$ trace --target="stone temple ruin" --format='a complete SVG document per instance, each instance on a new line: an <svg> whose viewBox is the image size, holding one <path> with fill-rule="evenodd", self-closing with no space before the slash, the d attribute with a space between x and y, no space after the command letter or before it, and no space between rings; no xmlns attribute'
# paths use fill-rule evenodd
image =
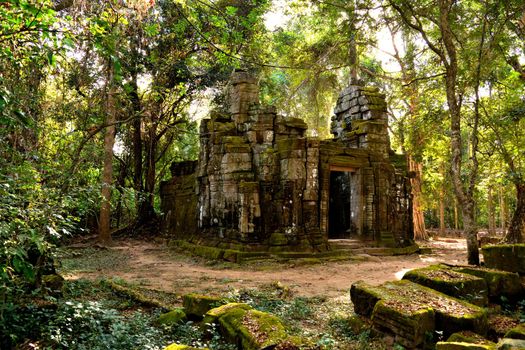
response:
<svg viewBox="0 0 525 350"><path fill-rule="evenodd" d="M199 160L175 163L171 167L173 178L161 185L162 208L165 215L164 228L176 239L213 247L245 251L288 252L316 252L330 249L329 239L342 238L356 238L379 246L402 247L411 245L413 236L411 198L407 170L403 156L394 154L390 149L385 97L376 87L349 86L341 93L336 105L332 125L333 138L324 140L306 137L307 125L301 119L283 117L277 114L275 108L262 106L259 102L259 90L255 79L245 72L239 71L232 74L229 113L212 112L209 119L201 120Z"/></svg>

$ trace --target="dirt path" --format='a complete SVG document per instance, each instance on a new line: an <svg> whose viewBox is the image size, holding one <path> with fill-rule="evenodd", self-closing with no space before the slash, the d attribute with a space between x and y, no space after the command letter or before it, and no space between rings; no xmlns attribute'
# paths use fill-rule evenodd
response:
<svg viewBox="0 0 525 350"><path fill-rule="evenodd" d="M359 280L364 280L373 285L398 278L407 270L439 262L445 262L453 264L466 264L466 250L465 241L460 239L444 239L438 241L426 242L425 245L432 247L432 254L388 257L365 257L365 261L328 262L314 265L297 266L292 263L268 263L246 266L205 261L201 259L189 257L168 248L162 242L147 242L135 240L117 241L115 246L109 249L79 248L68 248L69 257L64 260L63 274L69 279L84 278L94 279L102 277L109 278L120 278L133 283L138 283L144 287L183 294L191 292L214 294L223 294L235 289L263 287L277 282L290 288L296 295L338 297L346 294L352 283Z"/></svg>

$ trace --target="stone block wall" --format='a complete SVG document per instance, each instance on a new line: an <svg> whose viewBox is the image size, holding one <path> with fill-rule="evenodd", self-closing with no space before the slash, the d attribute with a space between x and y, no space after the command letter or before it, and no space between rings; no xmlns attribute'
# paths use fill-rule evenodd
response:
<svg viewBox="0 0 525 350"><path fill-rule="evenodd" d="M189 165L178 164L174 168L174 178L162 186L161 193L167 228L179 236L191 236L193 241L202 244L242 250L287 251L321 251L327 249L330 236L330 176L333 171L346 172L351 177L352 236L376 241L386 245L405 246L412 239L410 189L405 175L406 167L394 167L388 135L385 97L375 88L351 86L343 91L338 100L332 125L334 139L322 140L305 137L307 126L301 119L280 117L274 108L261 106L258 100L258 88L256 80L245 72L235 72L231 81L229 113L213 113L201 122L199 162L193 164L195 172L191 174Z"/></svg>
<svg viewBox="0 0 525 350"><path fill-rule="evenodd" d="M196 218L198 197L196 191L196 175L197 161L186 161L173 163L170 169L172 177L169 181L162 182L160 187L161 205L161 209L164 216L162 223L162 228L171 233L177 238L187 238L197 231L197 223Z"/></svg>

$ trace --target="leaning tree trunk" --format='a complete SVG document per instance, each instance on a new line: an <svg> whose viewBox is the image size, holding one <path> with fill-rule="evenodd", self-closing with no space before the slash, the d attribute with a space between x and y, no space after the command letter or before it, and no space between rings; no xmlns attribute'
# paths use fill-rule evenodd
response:
<svg viewBox="0 0 525 350"><path fill-rule="evenodd" d="M516 184L516 193L517 199L516 208L513 215L507 234L505 237L504 241L510 243L520 243L524 242L525 234L525 182L521 181Z"/></svg>

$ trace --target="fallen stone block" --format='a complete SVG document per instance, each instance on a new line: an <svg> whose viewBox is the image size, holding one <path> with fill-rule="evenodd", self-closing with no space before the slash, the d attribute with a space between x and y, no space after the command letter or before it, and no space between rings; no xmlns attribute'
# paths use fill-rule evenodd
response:
<svg viewBox="0 0 525 350"><path fill-rule="evenodd" d="M167 347L163 349L166 350L210 350L207 348L199 348L191 347L187 345L179 344L172 344Z"/></svg>
<svg viewBox="0 0 525 350"><path fill-rule="evenodd" d="M493 345L487 345L471 343L463 342L450 342L446 341L448 342L438 342L436 345L435 349L438 350L495 350L497 346Z"/></svg>
<svg viewBox="0 0 525 350"><path fill-rule="evenodd" d="M505 338L498 342L497 347L498 350L524 350L525 348L525 340L517 339Z"/></svg>
<svg viewBox="0 0 525 350"><path fill-rule="evenodd" d="M524 292L520 277L517 273L485 268L464 267L464 268L455 269L460 272L476 276L484 279L487 284L489 300L500 302L501 295L511 300L516 300L522 297Z"/></svg>
<svg viewBox="0 0 525 350"><path fill-rule="evenodd" d="M381 330L385 329L395 334L395 341L408 348L417 348L425 343L427 334L432 334L435 328L435 316L434 312L431 308L415 303L411 303L406 300L396 300L391 299L378 301L375 306L372 315L372 322L375 327Z"/></svg>
<svg viewBox="0 0 525 350"><path fill-rule="evenodd" d="M504 337L507 338L518 339L525 340L525 324L521 324L516 327L513 328L506 333Z"/></svg>
<svg viewBox="0 0 525 350"><path fill-rule="evenodd" d="M433 309L435 313L436 323L436 330L443 331L446 336L458 331L470 330L482 335L486 334L487 330L487 313L485 309L458 299L424 286L417 284L407 280L400 280L402 281L388 282L382 286L392 293L403 299L408 300L412 303L418 303L422 305L427 305Z"/></svg>
<svg viewBox="0 0 525 350"><path fill-rule="evenodd" d="M375 306L378 301L386 297L385 295L386 291L380 287L370 285L362 281L359 281L352 284L350 291L350 295L354 308L354 312L359 315L370 317Z"/></svg>
<svg viewBox="0 0 525 350"><path fill-rule="evenodd" d="M485 266L491 268L512 272L520 273L521 274L525 273L525 244L504 244L500 245L490 245L482 247L482 253L484 258Z"/></svg>
<svg viewBox="0 0 525 350"><path fill-rule="evenodd" d="M187 316L183 308L177 308L175 309L170 311L166 313L160 315L156 321L158 324L165 325L172 325L184 322L187 318Z"/></svg>
<svg viewBox="0 0 525 350"><path fill-rule="evenodd" d="M183 296L183 305L185 312L188 316L192 316L198 318L203 318L206 313L211 309L215 308L225 303L220 297L209 296L205 295L193 294L187 294Z"/></svg>
<svg viewBox="0 0 525 350"><path fill-rule="evenodd" d="M207 323L214 323L218 324L222 335L228 340L238 345L242 350L258 350L280 348L290 350L299 349L299 340L293 337L289 336L281 320L277 317L271 314L252 309L249 305L240 303L230 303L208 311L203 321Z"/></svg>
<svg viewBox="0 0 525 350"><path fill-rule="evenodd" d="M468 274L455 271L446 266L440 265L435 265L427 267L411 270L406 273L402 278L428 287L457 298L465 300L475 305L484 306L488 304L488 293L487 284L484 279L471 274Z"/></svg>

